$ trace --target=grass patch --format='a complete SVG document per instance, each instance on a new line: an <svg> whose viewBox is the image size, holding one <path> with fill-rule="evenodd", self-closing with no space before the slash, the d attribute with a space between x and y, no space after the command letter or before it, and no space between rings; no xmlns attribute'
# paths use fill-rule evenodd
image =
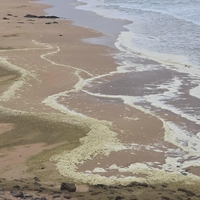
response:
<svg viewBox="0 0 200 200"><path fill-rule="evenodd" d="M89 130L89 129L79 127L78 125L75 125L64 122L52 122L51 120L47 120L39 117L33 116L0 116L0 122L5 123L13 123L15 124L14 129L10 131L0 135L0 149L5 148L17 146L21 145L25 145L37 143L44 143L47 145L51 145L60 143L67 142L71 145L76 144L79 142L79 138L85 136Z"/></svg>

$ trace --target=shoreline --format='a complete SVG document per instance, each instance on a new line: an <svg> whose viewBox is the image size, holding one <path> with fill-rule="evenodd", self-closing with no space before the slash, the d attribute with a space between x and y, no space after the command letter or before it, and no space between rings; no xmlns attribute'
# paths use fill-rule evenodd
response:
<svg viewBox="0 0 200 200"><path fill-rule="evenodd" d="M126 31L128 29L124 28L124 26L130 23L132 23L127 20L122 20L118 19L106 18L97 14L97 13L91 11L87 11L75 8L78 6L83 4L85 3L75 2L72 0L63 4L56 4L55 2L47 0L41 0L40 3L46 3L50 5L51 5L51 7L44 10L48 15L54 15L58 16L62 19L70 20L71 21L73 26L75 26L89 29L101 34L101 35L88 38L84 38L81 40L87 43L108 46L117 50L118 50L115 45L116 40L118 36L122 31Z"/></svg>
<svg viewBox="0 0 200 200"><path fill-rule="evenodd" d="M5 165L0 167L1 177L7 178L2 182L8 182L18 178L29 179L36 177L41 178L41 183L52 182L52 174L54 182L58 188L59 183L67 180L59 174L49 159L53 154L57 154L67 150L73 150L81 144L84 145L84 139L93 139L94 143L94 150L83 151L80 153L87 153L85 157L95 155L99 152L108 153L109 149L102 150L95 141L99 137L93 133L104 130L100 138L103 142L107 140L113 145L119 145L115 134L110 124L104 121L98 123L96 127L92 125L98 121L99 115L95 116L98 120L89 119L85 120L79 119L70 114L62 113L54 108L44 104L45 100L53 95L67 91L71 92L79 89L77 83L81 83L83 77L88 78L94 75L105 74L117 68L114 58L109 55L113 52L112 48L100 45L93 45L82 42L83 38L100 36L102 34L92 30L78 27L71 25L71 22L65 20L45 19L24 19L25 14L31 14L44 15L43 9L47 6L43 5L32 5L25 0L15 3L9 0L8 5L5 4L6 12L2 13L2 17L9 18L1 20L2 25L7 29L1 37L4 38L0 53L0 59L1 65L11 70L8 74L2 72L1 92L1 132L0 137L2 145L0 158ZM143 192L139 199L145 198L146 193L152 192L152 200L157 194L159 190L168 195L172 195L173 188L162 191L164 187L161 182L157 190L155 185L150 184L146 186L136 185L138 191ZM183 183L178 182L176 193L188 198L187 190L183 191L178 190L179 187L184 187ZM113 199L128 189L123 186L119 186L114 193ZM84 102L93 102L88 105L96 105L90 98L82 98L82 103L79 109L85 109ZM134 127L141 127L136 123L130 126L130 130ZM98 198L106 198L102 194L103 188ZM93 129L90 138L85 136ZM118 136L128 141L122 133ZM198 191L198 187L194 189L192 185L189 189ZM132 192L123 195L130 197ZM120 106L120 102L116 101L116 106ZM96 112L102 110L98 106ZM106 120L102 115L100 120ZM16 169L16 164L22 166ZM140 113L142 120L145 116ZM119 115L120 109L115 113ZM101 101L101 106L106 103ZM111 111L115 110L110 105ZM79 163L82 158L77 158ZM10 186L7 190L11 189L14 186ZM197 194L192 194L196 199ZM79 153L81 149L76 148ZM19 78L16 72L21 75ZM176 183L172 186L176 188ZM110 193L111 188L107 189ZM46 29L42 28L46 25ZM95 63L96 67L92 67ZM188 189L187 183L185 186ZM76 196L79 199L83 198Z"/></svg>

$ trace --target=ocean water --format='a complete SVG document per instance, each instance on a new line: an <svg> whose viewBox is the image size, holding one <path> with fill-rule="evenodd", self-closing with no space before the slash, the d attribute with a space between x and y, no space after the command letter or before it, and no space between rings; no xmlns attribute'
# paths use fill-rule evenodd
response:
<svg viewBox="0 0 200 200"><path fill-rule="evenodd" d="M160 167L164 170L179 172L190 166L200 167L200 64L200 1L196 0L119 0L78 0L79 4L75 1L71 0L66 2L65 0L56 1L52 0L43 1L54 7L46 10L47 14L54 14L74 21L74 24L94 29L103 32L109 38L114 38L112 41L114 46L118 51L113 54L119 67L114 71L107 74L100 75L84 80L84 86L81 91L90 96L99 98L120 99L127 106L134 108L151 115L162 121L165 132L164 140L176 146L165 153L165 164ZM92 22L92 12L107 19L112 19L119 20L119 24L123 27L117 29L114 23L112 32L112 20L108 26L101 27L98 21ZM76 17L75 14L81 16L83 11L90 11L91 19L85 19L84 17ZM104 40L93 39L84 41L95 43L100 43ZM120 24L120 20L124 20L128 22ZM156 147L156 151L161 151L162 148ZM71 13L72 7L76 9ZM82 111L74 109L77 113Z"/></svg>
<svg viewBox="0 0 200 200"><path fill-rule="evenodd" d="M182 121L178 125L170 121L167 122L174 134L174 138L171 142L184 149L186 142L190 152L194 149L198 152L200 145L199 134L200 136L200 34L200 2L196 0L192 1L186 0L126 0L78 0L84 3L75 8L95 12L99 15L109 18L128 20L130 23L124 26L127 30L121 31L115 43L116 48L120 51L115 56L120 65L116 73L121 73L126 74L127 80L132 80L132 86L130 83L127 90L127 84L122 81L123 92L117 91L112 83L104 84L104 88L113 88L105 91L99 87L98 93L107 96L111 93L110 97L119 96L128 104L139 106L147 112L152 112L166 122L168 117L163 118L159 113L167 115L175 115ZM134 74L141 75L145 72L149 74L149 81L143 83L143 89L133 82L138 80ZM191 135L196 138L196 142L189 145ZM92 81L99 78L93 78L87 81L91 84L96 84ZM158 71L166 74L159 77ZM149 60L153 61L156 63L146 64ZM176 142L182 138L182 142Z"/></svg>
<svg viewBox="0 0 200 200"><path fill-rule="evenodd" d="M200 28L200 2L197 0L192 1L186 0L152 0L148 1L144 0L127 0L123 1L115 0L79 0L79 2L83 2L87 4L76 8L87 10L91 10L103 16L110 18L122 19L129 20L131 23L126 27L130 33L126 37L130 37L128 41L131 49L146 50L152 52L156 52L181 56L179 62L187 64L191 62L193 64L199 66L200 64L199 50L200 38L199 34Z"/></svg>

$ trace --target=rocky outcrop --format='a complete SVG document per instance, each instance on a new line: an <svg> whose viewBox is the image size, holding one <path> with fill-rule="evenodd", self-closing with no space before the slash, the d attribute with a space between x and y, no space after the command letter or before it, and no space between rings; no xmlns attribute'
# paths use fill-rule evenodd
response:
<svg viewBox="0 0 200 200"><path fill-rule="evenodd" d="M153 200L157 199L164 200L179 199L186 200L193 199L195 200L200 199L200 193L192 190L192 188L176 187L178 188L170 188L170 184L165 183L157 185L145 184L147 183L132 182L126 186L120 185L113 185L111 186L102 184L92 185L88 186L88 191L82 191L80 185L76 185L72 183L68 182L57 183L45 184L40 181L37 177L33 179L6 180L0 178L0 200L9 200L7 199L18 200L60 200L71 199L84 200L88 199L93 200L140 200L148 199L149 200ZM58 187L60 184L60 188Z"/></svg>
<svg viewBox="0 0 200 200"><path fill-rule="evenodd" d="M23 17L28 18L33 18L46 19L59 19L59 17L55 16L39 16L31 14L28 14Z"/></svg>

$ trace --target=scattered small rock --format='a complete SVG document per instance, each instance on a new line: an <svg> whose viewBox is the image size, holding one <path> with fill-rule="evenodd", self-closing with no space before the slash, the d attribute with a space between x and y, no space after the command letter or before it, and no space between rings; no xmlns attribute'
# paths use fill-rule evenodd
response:
<svg viewBox="0 0 200 200"><path fill-rule="evenodd" d="M63 197L67 199L71 199L71 196L69 194L65 194Z"/></svg>
<svg viewBox="0 0 200 200"><path fill-rule="evenodd" d="M131 198L129 199L131 200L139 200L135 197Z"/></svg>
<svg viewBox="0 0 200 200"><path fill-rule="evenodd" d="M35 183L40 182L39 178L37 177L32 178L34 179Z"/></svg>
<svg viewBox="0 0 200 200"><path fill-rule="evenodd" d="M9 20L9 18L3 17L3 20Z"/></svg>
<svg viewBox="0 0 200 200"><path fill-rule="evenodd" d="M116 200L120 200L125 198L122 196L118 196L114 199Z"/></svg>
<svg viewBox="0 0 200 200"><path fill-rule="evenodd" d="M11 191L10 194L14 197L19 198L17 197L23 198L24 196L23 192L21 191Z"/></svg>
<svg viewBox="0 0 200 200"><path fill-rule="evenodd" d="M45 197L41 197L40 200L47 200L47 198Z"/></svg>
<svg viewBox="0 0 200 200"><path fill-rule="evenodd" d="M75 184L67 183L68 182L64 182L62 183L61 184L60 190L61 189L62 190L66 190L70 192L75 192L76 191L76 187Z"/></svg>
<svg viewBox="0 0 200 200"><path fill-rule="evenodd" d="M169 185L166 183L161 184L162 187L167 187Z"/></svg>
<svg viewBox="0 0 200 200"><path fill-rule="evenodd" d="M60 34L59 36L64 36Z"/></svg>
<svg viewBox="0 0 200 200"><path fill-rule="evenodd" d="M143 187L148 187L148 184L146 183L132 182L126 186L129 187L140 186Z"/></svg>
<svg viewBox="0 0 200 200"><path fill-rule="evenodd" d="M107 190L108 188L108 186L103 184L97 184L99 185L95 185L95 187L99 187L104 189Z"/></svg>
<svg viewBox="0 0 200 200"><path fill-rule="evenodd" d="M170 198L165 196L161 196L161 200L170 200Z"/></svg>
<svg viewBox="0 0 200 200"><path fill-rule="evenodd" d="M19 185L15 185L14 184L13 189L20 189L20 186Z"/></svg>
<svg viewBox="0 0 200 200"><path fill-rule="evenodd" d="M24 198L32 198L34 196L29 194L24 194Z"/></svg>
<svg viewBox="0 0 200 200"><path fill-rule="evenodd" d="M56 193L51 196L54 198L59 198L60 196L60 194Z"/></svg>
<svg viewBox="0 0 200 200"><path fill-rule="evenodd" d="M151 185L149 186L153 189L157 188L155 186Z"/></svg>
<svg viewBox="0 0 200 200"><path fill-rule="evenodd" d="M187 176L189 174L186 172L181 172L181 174Z"/></svg>

